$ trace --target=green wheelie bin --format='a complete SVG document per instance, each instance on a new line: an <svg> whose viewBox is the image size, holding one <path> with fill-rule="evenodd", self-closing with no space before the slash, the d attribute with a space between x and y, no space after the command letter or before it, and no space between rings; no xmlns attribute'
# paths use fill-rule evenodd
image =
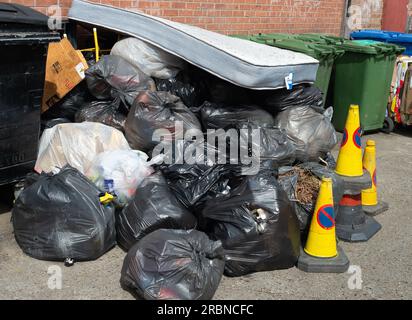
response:
<svg viewBox="0 0 412 320"><path fill-rule="evenodd" d="M313 42L313 43L303 41L295 38L295 35L291 34L257 34L259 35L247 36L236 36L238 37L280 48L302 53L306 54L318 60L319 62L319 66L315 83L315 86L320 89L326 98L328 91L333 65L336 58L342 55L345 52L332 46L329 46Z"/></svg>
<svg viewBox="0 0 412 320"><path fill-rule="evenodd" d="M356 104L360 106L360 116L361 126L364 131L369 131L381 129L384 123L388 98L390 91L391 80L394 68L396 57L403 49L398 46L369 40L364 40L354 41L344 40L339 44L335 44L336 47L345 51L344 55L338 58L335 62L335 70L332 77L333 87L333 99L334 115L332 121L336 129L340 132L344 130L348 109L351 104Z"/></svg>
<svg viewBox="0 0 412 320"><path fill-rule="evenodd" d="M343 55L344 51L340 49L334 47L316 43L310 43L295 39L285 39L283 40L267 40L266 44L280 48L302 53L311 56L319 61L319 66L315 83L314 83L316 87L320 89L326 98L328 92L329 84L331 77L332 70L334 63L335 59Z"/></svg>

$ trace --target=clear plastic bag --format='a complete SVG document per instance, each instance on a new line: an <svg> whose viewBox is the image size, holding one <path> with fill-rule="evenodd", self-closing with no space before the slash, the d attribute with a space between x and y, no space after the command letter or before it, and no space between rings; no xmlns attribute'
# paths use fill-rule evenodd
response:
<svg viewBox="0 0 412 320"><path fill-rule="evenodd" d="M51 128L44 131L40 140L38 156L35 166L35 170L39 173L44 172L48 173L51 172L56 173L67 164L75 168L84 174L88 170L97 154L111 150L131 150L123 134L118 130L108 126L99 123L89 122L82 123L73 123L59 124Z"/></svg>
<svg viewBox="0 0 412 320"><path fill-rule="evenodd" d="M111 51L111 55L120 56L131 64L138 68L149 76L161 79L168 79L176 76L179 71L184 68L184 60L150 44L136 38L127 38L117 42L113 47Z"/></svg>
<svg viewBox="0 0 412 320"><path fill-rule="evenodd" d="M133 197L137 188L141 183L145 177L149 176L153 171L151 165L162 159L160 156L147 163L148 156L143 152L132 150L114 150L104 152L97 155L93 161L89 169L87 170L86 175L99 189L116 195L116 203L121 207L127 204Z"/></svg>

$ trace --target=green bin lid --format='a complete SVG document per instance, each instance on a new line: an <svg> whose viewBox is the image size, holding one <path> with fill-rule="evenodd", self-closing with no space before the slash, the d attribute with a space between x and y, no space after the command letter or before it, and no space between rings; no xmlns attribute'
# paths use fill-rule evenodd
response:
<svg viewBox="0 0 412 320"><path fill-rule="evenodd" d="M296 38L305 41L310 42L314 42L326 44L341 44L344 40L343 38L334 36L332 35L313 33L307 33L303 34L300 34L296 35Z"/></svg>
<svg viewBox="0 0 412 320"><path fill-rule="evenodd" d="M397 51L395 46L380 42L372 40L346 40L341 44L336 46L339 48L349 52L353 52L367 54L375 55L380 54L384 54L388 55L393 54Z"/></svg>
<svg viewBox="0 0 412 320"><path fill-rule="evenodd" d="M316 43L311 43L300 40L294 39L283 39L285 40L271 41L267 41L267 44L273 46L284 49L300 52L308 55L313 57L317 59L321 59L334 58L344 53L343 50L336 49L332 46Z"/></svg>
<svg viewBox="0 0 412 320"><path fill-rule="evenodd" d="M267 40L259 36L254 35L250 37L249 40L255 42L263 44L267 44L266 43Z"/></svg>
<svg viewBox="0 0 412 320"><path fill-rule="evenodd" d="M391 53L400 54L405 51L406 48L400 46L395 44L390 43L386 43L373 40L353 40L353 42L358 43L365 45L377 45L383 48L385 48L389 53L391 50Z"/></svg>
<svg viewBox="0 0 412 320"><path fill-rule="evenodd" d="M278 40L293 39L293 35L292 34L276 33L266 34L260 33L256 35L253 36L257 36L255 37L265 40Z"/></svg>

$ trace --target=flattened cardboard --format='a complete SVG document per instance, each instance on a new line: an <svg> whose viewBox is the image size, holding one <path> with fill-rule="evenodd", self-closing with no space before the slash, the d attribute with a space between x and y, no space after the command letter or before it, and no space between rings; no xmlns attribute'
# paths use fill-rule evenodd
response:
<svg viewBox="0 0 412 320"><path fill-rule="evenodd" d="M75 50L67 38L63 38L60 42L50 43L48 49L48 53L46 65L46 74L44 92L42 104L42 112L44 112L60 100L85 78L84 72L89 67L81 51Z"/></svg>

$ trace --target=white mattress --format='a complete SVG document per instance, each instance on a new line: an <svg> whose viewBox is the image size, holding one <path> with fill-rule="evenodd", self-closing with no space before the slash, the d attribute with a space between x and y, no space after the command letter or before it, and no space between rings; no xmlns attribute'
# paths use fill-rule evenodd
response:
<svg viewBox="0 0 412 320"><path fill-rule="evenodd" d="M315 82L318 65L318 60L303 54L277 48L223 35L193 26L179 23L145 14L140 12L130 11L110 6L78 0L73 0L68 16L70 19L89 24L102 27L135 37L148 42L197 66L219 77L239 86L254 89L275 89L285 87L285 78L292 72L294 84L303 83L311 83Z"/></svg>

